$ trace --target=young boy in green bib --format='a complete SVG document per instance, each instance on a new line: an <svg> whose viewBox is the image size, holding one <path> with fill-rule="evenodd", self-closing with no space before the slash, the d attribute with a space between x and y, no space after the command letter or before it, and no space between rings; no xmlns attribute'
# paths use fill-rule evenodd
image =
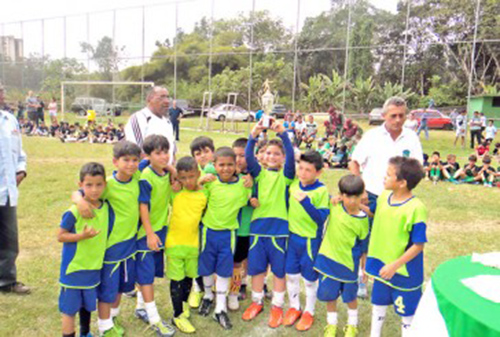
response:
<svg viewBox="0 0 500 337"><path fill-rule="evenodd" d="M193 281L198 275L199 239L199 225L207 204L206 192L199 183L200 172L196 160L191 157L183 157L176 163L177 179L182 184L182 190L173 194L171 201L172 207L172 212L166 244L167 270L167 276L170 280L170 292L174 313L173 323L182 333L194 333L196 330L189 320L190 316L189 307L187 303Z"/></svg>
<svg viewBox="0 0 500 337"><path fill-rule="evenodd" d="M234 264L233 277L231 281L231 287L228 299L228 309L235 311L239 309L239 295L243 300L246 295L246 275L247 277L246 263L248 256L250 237L250 224L252 215L254 208L250 205L246 205L241 210L238 216L239 226L237 233L236 247L234 255ZM232 148L236 156L236 162L237 172L240 177L242 177L248 174L245 156L245 149L248 142L248 138L239 138L232 143ZM255 185L252 190L255 191Z"/></svg>
<svg viewBox="0 0 500 337"><path fill-rule="evenodd" d="M80 312L80 336L90 337L90 324L91 312L96 310L97 291L101 278L101 273L109 235L112 229L114 220L114 213L109 204L101 199L106 186L105 169L100 163L88 163L81 168L79 185L84 193L85 199L94 209L95 216L90 219L84 219L78 211L76 206L72 206L63 216L58 235L58 241L63 243L60 277L61 290L59 300L59 308L62 314L62 337L75 337L75 314Z"/></svg>
<svg viewBox="0 0 500 337"><path fill-rule="evenodd" d="M217 173L213 164L215 147L212 139L206 136L198 136L190 143L190 151L192 156L197 162L201 178L207 174L211 174L216 175ZM193 288L189 296L188 303L191 308L199 308L203 297L203 281L202 277L196 277Z"/></svg>
<svg viewBox="0 0 500 337"><path fill-rule="evenodd" d="M363 212L362 200L365 195L364 181L358 176L348 175L341 178L338 185L340 192L340 202L330 208L330 215L326 230L315 264L315 268L320 274L318 293L318 299L327 303L327 325L324 330L324 337L335 337L337 333L338 314L337 305L337 300L340 296L347 305L348 320L345 329L345 337L355 337L357 333L358 317L357 300L358 284L357 280L360 267L363 271L366 260L367 240L369 229L369 222L367 214Z"/></svg>
<svg viewBox="0 0 500 337"><path fill-rule="evenodd" d="M413 317L421 297L424 278L423 251L427 239L426 235L427 221L427 209L423 203L413 195L412 191L425 176L422 166L417 160L398 156L390 159L384 183L385 191L378 197L368 251L366 273L375 278L372 294L372 314L371 337L380 337L388 306L393 304L397 314L402 317L402 336L408 336Z"/></svg>
<svg viewBox="0 0 500 337"><path fill-rule="evenodd" d="M163 277L165 268L164 263L164 246L166 241L167 227L169 212L169 203L172 192L170 180L170 174L165 171L168 166L170 145L166 137L159 135L150 135L144 140L143 150L150 162L149 166L142 171L139 183L140 193L139 197L141 226L138 231L136 264L137 282L140 287L148 322L152 331L159 337L173 336L176 330L161 320L154 298L154 277Z"/></svg>
<svg viewBox="0 0 500 337"><path fill-rule="evenodd" d="M233 273L233 257L236 240L236 231L239 226L237 218L241 208L247 204L251 194L251 190L245 187L245 181L236 174L236 155L230 147L221 147L216 151L214 165L217 172L216 180L206 183L204 187L208 196L208 206L202 221L202 246L199 258L198 272L203 278L205 294L199 310L200 315L208 316L214 301L214 296L212 289L214 282L214 275L218 275L215 286L216 292L216 306L213 318L225 329L231 329L232 325L227 314L227 293L229 289L229 283Z"/></svg>
<svg viewBox="0 0 500 337"><path fill-rule="evenodd" d="M113 152L113 163L116 168L112 175L107 178L107 185L102 197L110 203L115 213L115 222L114 229L109 238L102 271L101 282L98 288L98 312L99 316L98 325L100 335L107 336L124 335L124 330L117 318L120 308L121 294L134 290L136 277L135 267L136 239L139 220L139 178L138 167L142 150L135 144L124 140L114 145ZM78 192L72 197L79 210L92 212L92 206Z"/></svg>
<svg viewBox="0 0 500 337"><path fill-rule="evenodd" d="M298 331L306 331L310 329L314 321L315 305L317 297L318 282L318 272L314 270L314 263L319 250L323 233L324 224L330 212L329 207L329 195L326 186L317 179L321 176L323 165L323 159L319 153L315 151L309 150L301 155L297 171L297 176L289 187L289 205L288 218L290 235L289 235L286 259L287 289L290 304L283 321L284 326L292 326L298 321L295 327ZM305 308L301 309L300 298L300 281L302 277L305 286L306 300Z"/></svg>

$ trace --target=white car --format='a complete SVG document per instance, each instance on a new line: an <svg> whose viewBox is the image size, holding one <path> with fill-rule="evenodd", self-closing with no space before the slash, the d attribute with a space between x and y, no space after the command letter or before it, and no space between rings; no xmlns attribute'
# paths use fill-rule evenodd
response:
<svg viewBox="0 0 500 337"><path fill-rule="evenodd" d="M382 113L383 109L381 108L374 108L369 114L369 125L378 125L383 124L384 120L382 116Z"/></svg>
<svg viewBox="0 0 500 337"><path fill-rule="evenodd" d="M250 112L238 106L231 104L219 104L212 107L208 112L208 117L215 120L220 121L230 120L239 121L248 121L253 122L255 119L255 112Z"/></svg>

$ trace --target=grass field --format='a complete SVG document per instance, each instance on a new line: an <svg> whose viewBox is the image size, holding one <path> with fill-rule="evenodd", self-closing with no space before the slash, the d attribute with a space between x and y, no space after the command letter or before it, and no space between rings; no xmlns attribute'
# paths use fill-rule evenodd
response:
<svg viewBox="0 0 500 337"><path fill-rule="evenodd" d="M33 287L33 292L30 296L22 297L0 294L0 336L32 337L37 336L60 336L60 316L58 310L58 280L61 244L57 242L56 235L61 215L70 206L69 195L77 186L77 174L81 165L89 161L99 161L106 165L108 174L112 172L112 146L95 144L63 144L56 139L24 137L24 148L28 155L28 176L20 188L21 196L18 210L21 251L18 261L19 280ZM428 227L428 243L425 254L426 274L427 279L439 264L451 258L472 253L498 250L498 238L500 234L499 206L500 189L477 186L441 183L436 186L424 181L414 192L424 201L430 211L430 219ZM240 318L242 311L229 314L235 327L231 332L222 331L211 318L203 318L194 313L193 323L198 329L196 336L216 337L227 336L320 336L325 323L325 305L317 303L317 320L312 330L306 333L299 333L292 329L282 327L273 331L267 327L268 309L255 322L245 323ZM430 141L422 141L426 154L438 149L444 155L451 152L457 154L460 164L464 163L470 150L452 149L453 132L432 131ZM122 310L122 321L127 330L127 336L149 336L146 326L133 317L134 300L124 299ZM171 317L172 311L168 294L168 282L163 279L156 283L157 302L162 316L167 320ZM360 336L368 336L370 322L370 302L362 301L360 307ZM399 320L391 310L384 329L384 336L400 336ZM322 176L331 193L337 193L336 182L347 171L328 171ZM189 142L200 133L192 130L181 130L180 155L187 155ZM217 146L228 145L238 136L213 132L208 134L213 138ZM346 320L345 307L342 303L339 318L342 326ZM185 122L183 126L196 126L196 121ZM248 300L242 304L243 309L249 304Z"/></svg>

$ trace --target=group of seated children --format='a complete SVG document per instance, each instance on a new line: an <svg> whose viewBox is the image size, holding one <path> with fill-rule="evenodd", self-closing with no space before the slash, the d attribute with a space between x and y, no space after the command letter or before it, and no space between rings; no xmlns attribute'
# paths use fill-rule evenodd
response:
<svg viewBox="0 0 500 337"><path fill-rule="evenodd" d="M239 310L238 294L245 275L252 276L251 304L242 314L242 321L250 322L264 310L264 284L269 270L273 275L273 290L268 323L269 327L276 328L282 325L306 332L314 324L317 298L327 305L325 336L336 337L338 322L337 298L341 297L348 307L348 318L344 336L351 337L358 335L357 277L359 271L375 279L372 296L373 307L371 337L380 337L387 309L391 304L402 318L403 337L407 334L422 292L423 276L423 249L426 238L427 210L411 192L425 175L421 164L412 158L395 157L390 160L385 181L386 192L381 194L376 211L365 206L366 194L363 179L350 174L341 178L338 185L340 194L332 203L327 188L320 180L324 166L323 157L317 151L307 151L295 162L292 144L283 125L276 123L267 128L260 122L252 130L249 139L237 139L231 148L224 146L215 150L212 139L202 136L191 143L191 157L182 157L173 168L170 163L168 139L159 135L147 136L142 149L126 140L115 144L113 151L114 172L106 180L104 168L100 163L87 163L80 170L80 189L71 196L75 204L63 216L58 237L63 246L61 267L59 307L63 317L62 330L65 337L75 336L75 315L80 314L80 336L90 336L90 313L98 308L99 336L124 336L124 328L119 319L121 294L132 290L138 283L136 317L147 323L156 336L171 336L177 331L163 320L157 308L154 284L155 277L167 276L170 280L170 296L173 308L173 325L184 334L197 331L190 320L190 307L197 307L200 316L207 316L213 311L213 318L223 329L231 329L232 324L227 310ZM279 136L256 148L259 136L266 128ZM301 278L305 286L305 306L300 301ZM369 244L369 218L374 216ZM288 310L284 312L286 290L288 294ZM147 160L140 163L141 149Z"/></svg>
<svg viewBox="0 0 500 337"><path fill-rule="evenodd" d="M70 125L69 123L61 121L59 124L55 119L49 127L42 121L38 126L31 120L20 118L19 123L22 133L29 136L38 136L59 138L63 142L73 142L106 143L115 143L121 140L125 137L124 126L121 122L116 128L111 120L108 120L107 126L97 125L93 121L89 121L87 125L81 126L79 122Z"/></svg>
<svg viewBox="0 0 500 337"><path fill-rule="evenodd" d="M482 166L477 166L478 158L477 154L473 154L468 157L468 162L462 167L456 162L456 155L450 153L447 157L447 161L441 161L440 153L436 151L431 154L430 160L426 154L424 154L424 168L426 172L426 179L432 180L435 185L439 181L447 181L455 183L462 183L483 184L484 186L491 187L496 186L500 180L500 167L497 171L492 165L492 157L487 154L482 156Z"/></svg>

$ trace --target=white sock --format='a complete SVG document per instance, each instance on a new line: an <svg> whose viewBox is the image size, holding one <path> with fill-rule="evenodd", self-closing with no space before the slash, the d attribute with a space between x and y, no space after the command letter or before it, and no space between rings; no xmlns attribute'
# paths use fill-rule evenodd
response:
<svg viewBox="0 0 500 337"><path fill-rule="evenodd" d="M212 300L214 299L214 294L212 288L214 284L214 280L213 275L209 275L211 276L205 276L203 277L204 291L204 297L202 298Z"/></svg>
<svg viewBox="0 0 500 337"><path fill-rule="evenodd" d="M194 289L194 291L197 292L202 292L202 290L198 284L198 281L197 283L195 279L193 283Z"/></svg>
<svg viewBox="0 0 500 337"><path fill-rule="evenodd" d="M264 294L263 290L262 292L258 292L252 291L252 301L258 304L262 304L263 302Z"/></svg>
<svg viewBox="0 0 500 337"><path fill-rule="evenodd" d="M118 307L116 308L111 308L111 318L117 317L118 316L120 312L120 308Z"/></svg>
<svg viewBox="0 0 500 337"><path fill-rule="evenodd" d="M306 298L306 302L305 311L309 312L310 314L314 316L315 310L315 306L317 299L318 282L317 281L313 282L305 280L304 279L305 286Z"/></svg>
<svg viewBox="0 0 500 337"><path fill-rule="evenodd" d="M151 324L157 324L161 319L158 312L155 302L154 301L152 302L148 302L144 303L145 309L147 313L149 322Z"/></svg>
<svg viewBox="0 0 500 337"><path fill-rule="evenodd" d="M246 275L245 277L242 277L241 282L242 285L247 285L248 283Z"/></svg>
<svg viewBox="0 0 500 337"><path fill-rule="evenodd" d="M386 314L388 306L385 306L373 305L372 314L371 332L370 337L380 337Z"/></svg>
<svg viewBox="0 0 500 337"><path fill-rule="evenodd" d="M337 312L327 312L327 324L330 325L337 325L338 321L338 316Z"/></svg>
<svg viewBox="0 0 500 337"><path fill-rule="evenodd" d="M144 299L141 292L139 291L137 291L137 300L136 309L145 309L145 306Z"/></svg>
<svg viewBox="0 0 500 337"><path fill-rule="evenodd" d="M284 305L285 291L281 292L273 291L272 304L274 306L282 308Z"/></svg>
<svg viewBox="0 0 500 337"><path fill-rule="evenodd" d="M216 285L216 302L215 313L221 313L222 311L227 312L227 293L229 288L230 278L228 278L217 276Z"/></svg>
<svg viewBox="0 0 500 337"><path fill-rule="evenodd" d="M348 309L348 325L357 326L358 324L358 309Z"/></svg>
<svg viewBox="0 0 500 337"><path fill-rule="evenodd" d="M406 317L402 317L402 337L406 337L409 336L409 333L414 316L408 316Z"/></svg>
<svg viewBox="0 0 500 337"><path fill-rule="evenodd" d="M105 331L112 329L114 325L112 319L110 318L108 319L98 319L98 328L100 335L104 334Z"/></svg>
<svg viewBox="0 0 500 337"><path fill-rule="evenodd" d="M289 301L289 304L290 308L293 308L297 310L300 310L300 274L287 274L287 289Z"/></svg>

